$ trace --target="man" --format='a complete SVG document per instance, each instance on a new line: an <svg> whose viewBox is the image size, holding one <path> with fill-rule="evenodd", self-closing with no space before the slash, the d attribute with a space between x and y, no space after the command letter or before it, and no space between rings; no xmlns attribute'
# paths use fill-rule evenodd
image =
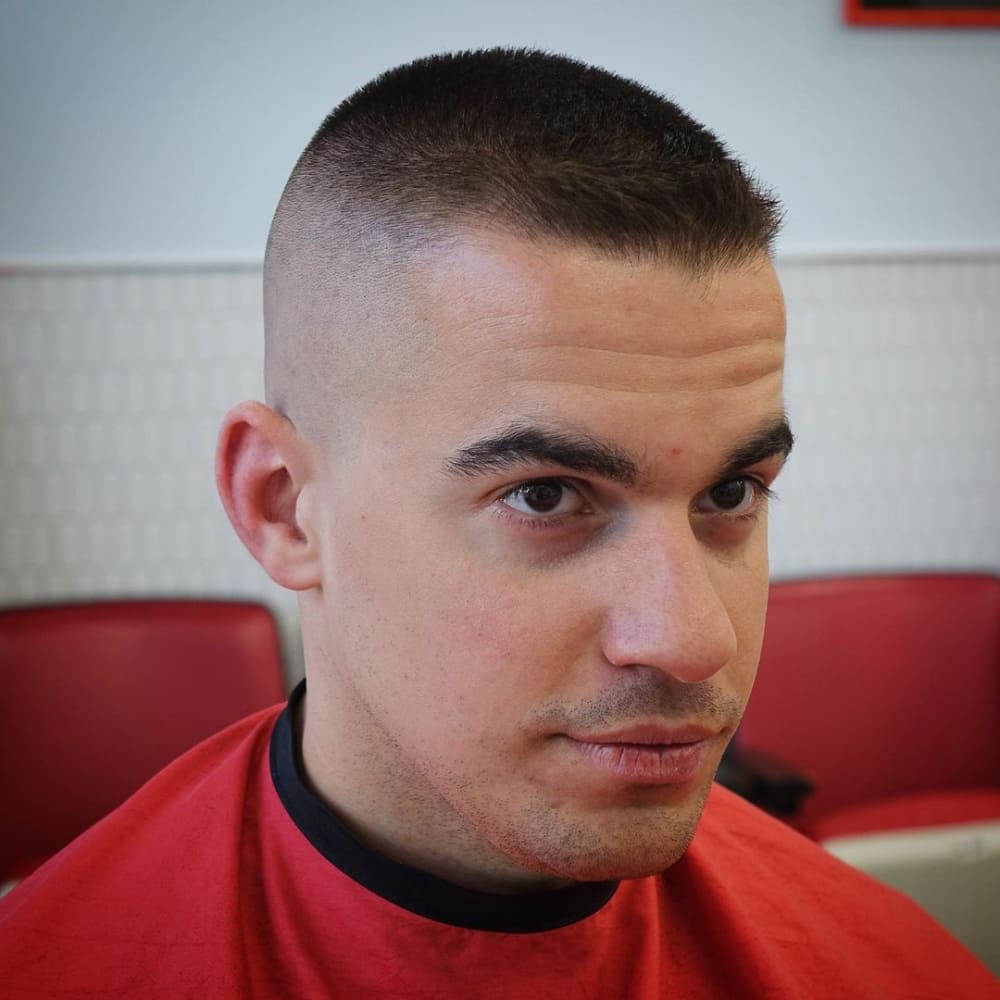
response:
<svg viewBox="0 0 1000 1000"><path fill-rule="evenodd" d="M346 997L987 996L995 989L988 972L916 909L711 783L749 694L760 648L767 591L766 499L793 441L782 410L783 304L769 256L779 208L710 134L661 97L602 71L536 52L491 51L426 59L386 74L342 104L322 126L295 167L275 215L265 263L266 405L245 402L227 416L218 447L218 486L235 530L274 580L299 592L307 682L288 705L240 723L184 757L10 896L4 908L4 967L14 995Z"/></svg>

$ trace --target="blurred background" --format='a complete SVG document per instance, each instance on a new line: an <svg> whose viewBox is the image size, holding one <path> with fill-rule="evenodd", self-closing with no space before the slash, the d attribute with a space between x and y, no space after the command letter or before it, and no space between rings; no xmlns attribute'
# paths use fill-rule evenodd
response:
<svg viewBox="0 0 1000 1000"><path fill-rule="evenodd" d="M788 405L799 440L772 517L775 578L894 569L1000 569L1000 194L1000 31L849 27L838 0L760 0L756 3L625 0L515 0L491 5L435 0L423 4L198 0L2 0L0 19L0 604L129 595L238 596L263 599L280 615L292 674L299 673L294 597L272 585L236 541L214 493L212 455L218 421L232 402L261 395L260 263L271 213L297 154L324 115L349 92L386 67L434 51L499 44L536 46L565 52L638 79L669 95L719 133L785 201L788 219L777 256L789 306Z"/></svg>

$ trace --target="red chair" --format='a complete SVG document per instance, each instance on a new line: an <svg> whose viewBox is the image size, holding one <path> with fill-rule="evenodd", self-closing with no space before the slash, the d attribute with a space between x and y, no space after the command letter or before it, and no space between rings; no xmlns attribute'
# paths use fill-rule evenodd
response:
<svg viewBox="0 0 1000 1000"><path fill-rule="evenodd" d="M914 574L773 583L758 679L737 739L738 746L777 759L810 778L815 788L792 823L817 839L883 829L937 825L1000 818L1000 578L987 575Z"/></svg>
<svg viewBox="0 0 1000 1000"><path fill-rule="evenodd" d="M240 602L138 600L0 610L0 882L22 876L116 806L176 756L237 719L286 698L285 681L274 618L265 606Z"/></svg>

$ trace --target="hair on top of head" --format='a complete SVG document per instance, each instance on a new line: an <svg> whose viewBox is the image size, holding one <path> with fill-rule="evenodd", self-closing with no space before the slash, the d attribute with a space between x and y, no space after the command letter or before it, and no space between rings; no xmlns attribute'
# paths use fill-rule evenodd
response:
<svg viewBox="0 0 1000 1000"><path fill-rule="evenodd" d="M494 49L430 56L387 71L349 97L326 118L299 159L284 195L338 203L337 215L359 213L391 234L487 223L529 236L584 243L612 256L668 258L693 268L736 262L771 248L782 216L776 198L760 187L715 136L673 103L637 83L569 58L532 50Z"/></svg>
<svg viewBox="0 0 1000 1000"><path fill-rule="evenodd" d="M275 212L264 262L265 385L268 402L320 438L346 422L347 408L331 421L331 403L367 398L364 386L386 385L390 366L402 370L401 330L415 328L414 315L404 318L422 293L417 261L453 240L478 230L586 248L622 261L662 260L698 273L741 263L770 250L781 219L778 202L752 179L713 134L667 100L636 83L568 58L531 50L493 49L428 57L388 71L350 96L326 118L296 163Z"/></svg>

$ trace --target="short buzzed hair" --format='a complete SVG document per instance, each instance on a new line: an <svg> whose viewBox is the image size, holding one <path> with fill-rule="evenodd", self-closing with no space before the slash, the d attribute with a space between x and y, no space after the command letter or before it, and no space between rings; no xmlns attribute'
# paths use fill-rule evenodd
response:
<svg viewBox="0 0 1000 1000"><path fill-rule="evenodd" d="M303 335L289 329L292 315L275 300L293 291L300 303L296 324L315 320L315 296L339 296L334 275L383 274L415 249L467 229L494 228L527 238L589 246L602 255L629 260L661 259L696 272L740 263L771 250L782 217L777 200L755 181L715 136L668 100L637 83L569 58L530 50L492 49L432 56L389 70L345 100L323 122L293 169L274 217L265 264L265 310L268 344L268 391L271 404L283 409L297 390L288 380L289 363L280 359L286 341Z"/></svg>
<svg viewBox="0 0 1000 1000"><path fill-rule="evenodd" d="M349 97L327 117L300 158L288 187L364 206L388 221L405 226L499 221L520 232L582 242L610 255L667 256L685 264L726 263L771 247L781 217L774 197L760 189L714 135L676 105L637 83L568 58L535 51L494 49L428 57L388 71Z"/></svg>

